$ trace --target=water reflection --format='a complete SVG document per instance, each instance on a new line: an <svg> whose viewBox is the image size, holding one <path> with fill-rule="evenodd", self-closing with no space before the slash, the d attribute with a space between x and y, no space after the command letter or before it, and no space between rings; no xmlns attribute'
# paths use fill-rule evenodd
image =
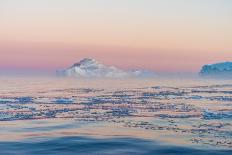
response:
<svg viewBox="0 0 232 155"><path fill-rule="evenodd" d="M230 81L206 81L188 80L184 81L162 80L158 79L150 80L96 80L90 81L71 79L7 79L1 81L0 100L0 141L17 141L21 142L29 138L54 137L77 136L77 135L97 137L125 137L140 138L159 141L177 145L182 145L193 148L228 149L232 149L232 107L230 103L232 97Z"/></svg>

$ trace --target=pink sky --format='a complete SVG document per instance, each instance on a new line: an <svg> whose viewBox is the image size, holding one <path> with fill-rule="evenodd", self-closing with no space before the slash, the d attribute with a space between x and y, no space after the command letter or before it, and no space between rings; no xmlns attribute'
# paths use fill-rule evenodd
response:
<svg viewBox="0 0 232 155"><path fill-rule="evenodd" d="M232 57L232 52L221 52L220 55L216 52L210 51L204 51L202 52L208 56L206 57L201 55L200 53L192 51L178 51L158 49L140 48L133 48L114 46L74 45L66 44L46 43L17 42L19 43L14 42L14 46L12 46L12 42L0 44L0 48L3 49L6 54L0 57L1 67L5 68L14 69L44 69L53 70L61 68L65 68L72 65L73 63L77 62L83 58L88 57L97 59L98 61L108 65L113 65L121 68L128 69L139 68L144 69L148 69L161 72L197 72L203 64L207 63L211 63L221 61L230 61Z"/></svg>
<svg viewBox="0 0 232 155"><path fill-rule="evenodd" d="M3 1L0 4L0 69L40 69L53 70L67 67L83 58L88 57L94 58L103 63L108 65L112 65L126 69L139 68L148 69L160 72L197 72L203 64L212 63L222 61L232 61L232 5L231 1L225 0L190 0L187 2L183 0L170 1L166 0L146 0L142 1L136 0L132 1L128 0L100 0L86 1L76 0L64 1L47 0L35 1L25 0L19 1L15 0Z"/></svg>

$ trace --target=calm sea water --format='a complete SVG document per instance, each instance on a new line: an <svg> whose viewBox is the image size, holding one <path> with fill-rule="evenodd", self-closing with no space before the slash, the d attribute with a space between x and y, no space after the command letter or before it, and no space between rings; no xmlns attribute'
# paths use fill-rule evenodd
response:
<svg viewBox="0 0 232 155"><path fill-rule="evenodd" d="M224 81L215 80L183 79L148 79L106 80L95 80L91 79L87 80L59 78L0 77L0 154L58 154L62 155L69 154L97 154L101 155L108 154L207 154L232 154L232 81L228 80Z"/></svg>

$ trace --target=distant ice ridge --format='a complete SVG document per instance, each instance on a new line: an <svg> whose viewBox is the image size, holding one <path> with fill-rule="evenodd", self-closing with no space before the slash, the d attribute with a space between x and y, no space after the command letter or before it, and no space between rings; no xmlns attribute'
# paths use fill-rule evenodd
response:
<svg viewBox="0 0 232 155"><path fill-rule="evenodd" d="M57 75L62 76L70 77L87 78L121 78L140 77L153 77L155 76L154 72L145 70L135 70L127 71L117 68L113 66L107 66L100 63L93 59L87 58L85 58L79 62L74 64L70 67L64 70L58 71L57 70Z"/></svg>
<svg viewBox="0 0 232 155"><path fill-rule="evenodd" d="M212 64L204 65L202 68L200 72L201 77L202 76L213 77L220 77L225 78L232 77L232 62L224 62L220 63Z"/></svg>

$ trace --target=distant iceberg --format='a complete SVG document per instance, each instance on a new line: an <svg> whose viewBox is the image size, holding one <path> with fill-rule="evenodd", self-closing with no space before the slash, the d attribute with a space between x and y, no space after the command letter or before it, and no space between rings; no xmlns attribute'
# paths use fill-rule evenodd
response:
<svg viewBox="0 0 232 155"><path fill-rule="evenodd" d="M151 71L143 70L135 70L127 71L117 68L113 66L107 66L100 63L95 60L96 59L85 58L79 62L74 64L70 67L64 70L61 70L57 71L57 75L60 76L70 77L87 78L131 78L136 77L140 78L147 77L154 77L155 75L155 73Z"/></svg>
<svg viewBox="0 0 232 155"><path fill-rule="evenodd" d="M223 63L219 63L206 65L203 66L200 72L200 75L206 77L214 77L227 78L231 78L232 76L232 62L221 62Z"/></svg>

